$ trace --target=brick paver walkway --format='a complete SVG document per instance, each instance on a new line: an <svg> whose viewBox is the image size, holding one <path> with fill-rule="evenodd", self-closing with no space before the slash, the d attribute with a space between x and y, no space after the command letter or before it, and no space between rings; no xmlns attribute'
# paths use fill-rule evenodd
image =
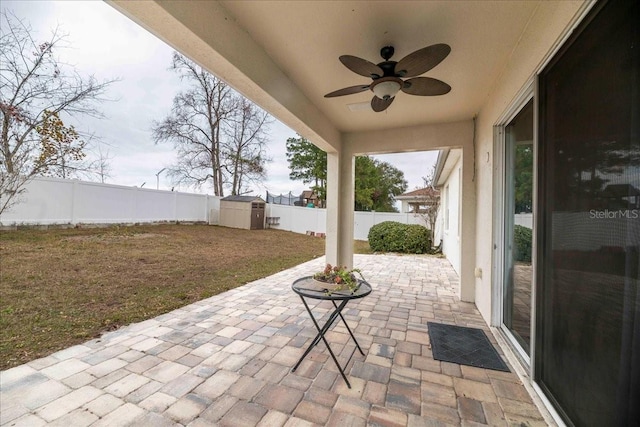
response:
<svg viewBox="0 0 640 427"><path fill-rule="evenodd" d="M178 426L290 426L323 425L337 426L546 425L516 375L433 360L426 325L430 320L488 329L474 305L457 301L458 277L445 259L424 256L356 255L355 262L375 289L369 297L346 306L345 315L366 355L355 353L347 371L353 389L348 389L321 342L309 355L294 374L290 370L316 332L298 296L289 289L293 279L320 270L324 262L321 258L144 322L131 325L96 339L1 373L0 425L5 426ZM337 324L327 337L343 362L354 349L344 326ZM313 311L329 313L330 303L323 302Z"/></svg>

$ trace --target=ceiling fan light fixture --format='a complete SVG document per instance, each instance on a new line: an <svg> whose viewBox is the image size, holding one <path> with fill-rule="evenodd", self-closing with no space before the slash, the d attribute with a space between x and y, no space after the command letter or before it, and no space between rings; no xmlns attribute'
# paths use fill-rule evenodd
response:
<svg viewBox="0 0 640 427"><path fill-rule="evenodd" d="M402 80L396 77L384 77L374 81L371 86L371 89L376 96L381 99L386 100L394 97L400 90L403 84Z"/></svg>
<svg viewBox="0 0 640 427"><path fill-rule="evenodd" d="M423 96L432 96L445 95L451 91L451 86L440 80L428 77L417 77L440 64L451 52L451 46L441 43L428 46L413 52L397 62L390 60L394 53L394 46L386 46L381 49L380 54L385 61L376 64L352 55L342 55L338 58L342 64L354 73L371 79L372 83L346 87L326 94L324 98L330 98L360 93L370 89L374 94L369 107L375 112L385 111L393 102L397 93L401 91L408 95ZM361 107L350 104L349 108L352 112ZM406 82L403 78L409 78Z"/></svg>

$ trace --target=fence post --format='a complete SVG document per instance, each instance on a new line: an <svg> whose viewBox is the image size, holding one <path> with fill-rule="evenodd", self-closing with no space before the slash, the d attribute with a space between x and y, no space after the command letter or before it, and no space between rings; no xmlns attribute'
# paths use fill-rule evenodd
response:
<svg viewBox="0 0 640 427"><path fill-rule="evenodd" d="M177 209L178 203L178 191L174 192L174 197L173 216L173 221L176 222L178 221L178 207Z"/></svg>
<svg viewBox="0 0 640 427"><path fill-rule="evenodd" d="M72 187L71 208L71 224L76 226L77 222L77 211L76 213L77 205L77 188L78 182L74 180L72 183Z"/></svg>
<svg viewBox="0 0 640 427"><path fill-rule="evenodd" d="M134 186L132 190L133 191L132 204L132 223L135 224L137 216L137 207L138 191L138 187Z"/></svg>

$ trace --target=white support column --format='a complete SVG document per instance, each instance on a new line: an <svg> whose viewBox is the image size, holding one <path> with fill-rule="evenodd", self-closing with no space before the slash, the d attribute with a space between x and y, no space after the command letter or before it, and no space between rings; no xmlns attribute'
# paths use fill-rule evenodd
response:
<svg viewBox="0 0 640 427"><path fill-rule="evenodd" d="M336 153L327 153L327 189L326 250L325 248L327 262L333 265L346 265L349 269L353 267L354 206L354 188L355 164L353 155L347 150L344 149Z"/></svg>
<svg viewBox="0 0 640 427"><path fill-rule="evenodd" d="M460 244L460 300L467 302L475 302L475 275L476 251L476 195L474 177L474 157L472 144L468 144L463 148L462 161L461 194L460 219L461 223Z"/></svg>

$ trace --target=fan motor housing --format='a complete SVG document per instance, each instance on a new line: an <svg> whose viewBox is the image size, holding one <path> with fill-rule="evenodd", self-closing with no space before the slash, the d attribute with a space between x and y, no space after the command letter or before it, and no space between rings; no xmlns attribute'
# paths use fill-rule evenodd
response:
<svg viewBox="0 0 640 427"><path fill-rule="evenodd" d="M374 80L378 79L382 77L400 77L395 74L395 65L398 63L395 61L385 61L378 64L376 65L379 67L383 70L383 76L375 77L373 77Z"/></svg>

